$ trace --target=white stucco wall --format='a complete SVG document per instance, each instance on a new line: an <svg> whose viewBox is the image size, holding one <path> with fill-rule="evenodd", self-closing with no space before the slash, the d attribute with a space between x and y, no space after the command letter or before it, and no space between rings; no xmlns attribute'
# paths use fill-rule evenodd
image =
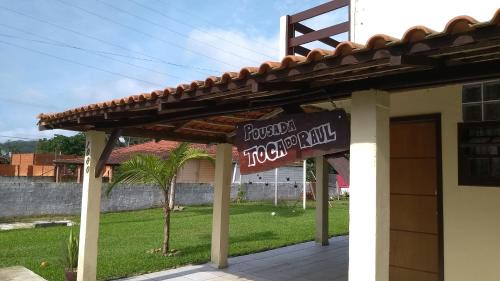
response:
<svg viewBox="0 0 500 281"><path fill-rule="evenodd" d="M477 0L475 1L467 0L374 0L351 0L351 19L352 41L363 44L373 35L381 33L400 38L408 28L418 25L424 25L436 31L442 31L449 20L456 16L463 15L468 15L480 21L485 21L490 20L497 9L500 8L500 1L496 0Z"/></svg>
<svg viewBox="0 0 500 281"><path fill-rule="evenodd" d="M442 131L442 156L444 235L444 268L446 281L500 281L500 187L476 187L458 186L457 122L461 122L461 86L450 86L438 88L391 94L391 117L441 113Z"/></svg>

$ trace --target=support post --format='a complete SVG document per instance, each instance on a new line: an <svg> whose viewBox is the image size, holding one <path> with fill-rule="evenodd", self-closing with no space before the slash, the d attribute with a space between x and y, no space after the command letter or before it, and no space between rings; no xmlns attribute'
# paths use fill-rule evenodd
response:
<svg viewBox="0 0 500 281"><path fill-rule="evenodd" d="M278 204L278 168L275 168L274 186L275 187L274 194L274 205L277 206Z"/></svg>
<svg viewBox="0 0 500 281"><path fill-rule="evenodd" d="M389 281L389 276L390 194L389 175L389 111L390 105L388 93L373 90L352 93L351 116L350 174L350 214L349 237L349 280L378 281Z"/></svg>
<svg viewBox="0 0 500 281"><path fill-rule="evenodd" d="M234 165L232 178L231 183L234 183L235 182L237 167L238 164L236 162Z"/></svg>
<svg viewBox="0 0 500 281"><path fill-rule="evenodd" d="M97 252L100 208L101 195L102 177L95 177L96 167L105 145L105 132L89 131L86 134L83 183L82 192L82 200L79 243L78 269L77 278L78 281L96 281Z"/></svg>
<svg viewBox="0 0 500 281"><path fill-rule="evenodd" d="M211 250L211 263L217 268L223 268L227 267L227 263L229 246L229 207L231 183L232 150L232 145L225 143L223 144L218 144L216 149L215 172L214 194L213 209L212 237Z"/></svg>
<svg viewBox="0 0 500 281"><path fill-rule="evenodd" d="M303 185L303 197L302 199L303 203L303 207L304 211L306 209L307 195L307 190L306 186L307 182L306 178L307 170L307 160L303 160L303 177L302 181Z"/></svg>
<svg viewBox="0 0 500 281"><path fill-rule="evenodd" d="M315 241L320 244L324 246L328 245L329 242L328 227L328 167L329 165L324 156L320 156L315 158L316 171L316 236Z"/></svg>
<svg viewBox="0 0 500 281"><path fill-rule="evenodd" d="M58 183L60 182L59 177L60 170L60 166L59 165L55 165L55 182Z"/></svg>
<svg viewBox="0 0 500 281"><path fill-rule="evenodd" d="M79 164L76 168L77 179L77 183L81 183L82 181L82 168Z"/></svg>

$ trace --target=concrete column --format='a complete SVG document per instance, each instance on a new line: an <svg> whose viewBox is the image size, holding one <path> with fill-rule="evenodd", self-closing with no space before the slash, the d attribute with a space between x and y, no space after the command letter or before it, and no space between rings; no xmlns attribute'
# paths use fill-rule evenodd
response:
<svg viewBox="0 0 500 281"><path fill-rule="evenodd" d="M329 165L324 156L320 156L315 158L316 172L316 236L315 241L320 244L324 246L329 245L328 224L328 169Z"/></svg>
<svg viewBox="0 0 500 281"><path fill-rule="evenodd" d="M84 169L82 193L82 201L79 243L79 253L77 281L96 281L97 252L100 208L101 195L102 177L95 178L95 171L97 163L105 145L105 132L90 131L86 133L86 142L84 164Z"/></svg>
<svg viewBox="0 0 500 281"><path fill-rule="evenodd" d="M303 207L304 211L306 209L307 201L307 186L306 188L307 180L307 160L303 160L303 168L302 172L303 180L302 178L303 190L303 194L302 199Z"/></svg>
<svg viewBox="0 0 500 281"><path fill-rule="evenodd" d="M213 207L212 239L211 246L211 261L215 267L220 268L227 267L227 262L229 246L229 209L231 182L232 154L232 144L218 144L216 149L215 172L214 194Z"/></svg>
<svg viewBox="0 0 500 281"><path fill-rule="evenodd" d="M389 281L389 268L390 202L389 167L389 93L371 90L352 93L351 116L350 176L350 214L349 237L349 281Z"/></svg>
<svg viewBox="0 0 500 281"><path fill-rule="evenodd" d="M286 15L280 17L280 27L279 54L279 61L280 61L287 55L288 47L288 33L289 17L290 16Z"/></svg>

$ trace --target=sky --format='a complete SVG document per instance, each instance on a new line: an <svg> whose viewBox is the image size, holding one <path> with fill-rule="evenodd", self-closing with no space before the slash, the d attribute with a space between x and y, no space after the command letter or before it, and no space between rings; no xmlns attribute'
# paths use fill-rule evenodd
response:
<svg viewBox="0 0 500 281"><path fill-rule="evenodd" d="M292 14L319 5L327 0L204 0L88 0L84 1L68 0L0 0L0 141L49 137L55 133L69 135L73 132L56 130L39 132L36 125L38 113L57 112L83 105L165 88L214 75L220 75L227 71L236 71L245 66L257 66L267 60L279 60L279 19L281 15ZM347 9L302 22L315 30L347 20ZM326 47L320 43L310 43L308 47ZM345 41L345 34L336 38Z"/></svg>

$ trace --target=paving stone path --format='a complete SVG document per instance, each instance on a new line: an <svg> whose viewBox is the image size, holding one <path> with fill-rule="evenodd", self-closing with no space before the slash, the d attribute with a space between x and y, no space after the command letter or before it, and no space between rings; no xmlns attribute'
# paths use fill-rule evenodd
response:
<svg viewBox="0 0 500 281"><path fill-rule="evenodd" d="M331 237L329 246L321 246L313 242L308 242L254 254L229 258L229 268L221 270L213 268L210 264L186 266L175 269L152 273L119 280L123 281L162 281L166 280L177 281L246 281L321 281L325 280L334 281L347 281L348 261L348 236Z"/></svg>

